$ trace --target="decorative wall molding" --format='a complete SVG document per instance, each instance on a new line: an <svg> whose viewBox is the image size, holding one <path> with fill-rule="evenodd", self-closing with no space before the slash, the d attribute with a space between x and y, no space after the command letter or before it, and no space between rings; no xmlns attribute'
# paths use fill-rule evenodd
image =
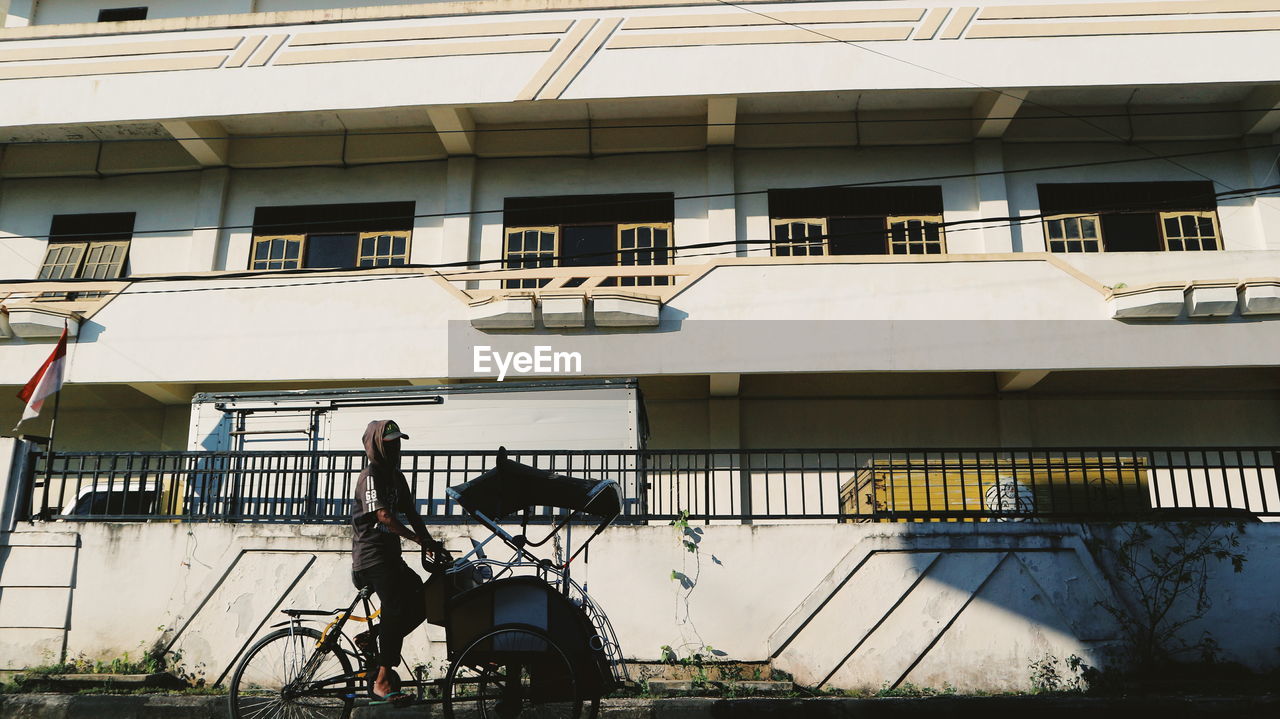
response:
<svg viewBox="0 0 1280 719"><path fill-rule="evenodd" d="M866 8L839 2L752 4L759 10L711 5L649 14L642 8L606 4L571 17L539 18L539 10L563 8L532 7L523 15L503 15L501 21L477 21L473 15L364 20L358 28L334 29L332 25L300 25L269 33L251 27L238 34L166 37L164 28L149 34L107 36L106 41L14 39L0 49L0 80L263 67L498 54L544 55L516 100L558 98L599 53L641 49L712 46L1091 37L1142 35L1280 31L1280 0L1184 0L1180 2L1138 2L1038 4L981 7L912 5Z"/></svg>

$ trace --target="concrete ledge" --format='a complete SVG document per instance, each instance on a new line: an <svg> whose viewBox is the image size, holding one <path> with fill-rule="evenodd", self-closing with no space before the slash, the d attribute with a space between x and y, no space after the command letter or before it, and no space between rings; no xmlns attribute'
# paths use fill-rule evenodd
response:
<svg viewBox="0 0 1280 719"><path fill-rule="evenodd" d="M596 325L602 327L654 327L658 325L661 306L660 298L622 292L609 292L607 293L596 293L592 295L593 317Z"/></svg>
<svg viewBox="0 0 1280 719"><path fill-rule="evenodd" d="M563 295L547 294L542 295L540 299L541 309L544 326L550 328L577 328L584 327L586 323L586 297L580 293Z"/></svg>
<svg viewBox="0 0 1280 719"><path fill-rule="evenodd" d="M1247 316L1280 314L1280 283L1270 282L1249 282L1243 288L1241 295L1241 314Z"/></svg>
<svg viewBox="0 0 1280 719"><path fill-rule="evenodd" d="M151 674L74 674L52 675L24 675L24 686L57 692L74 692L85 689L99 689L108 688L120 690L154 689L159 690L179 690L187 687L188 683L169 673L155 673Z"/></svg>
<svg viewBox="0 0 1280 719"><path fill-rule="evenodd" d="M79 326L79 316L54 311L29 307L8 308L8 316L9 332L13 335L26 339L56 339L60 337L65 324L70 338L77 338Z"/></svg>
<svg viewBox="0 0 1280 719"><path fill-rule="evenodd" d="M1174 286L1156 286L1134 290L1124 290L1114 293L1111 302L1112 316L1117 319L1136 318L1148 319L1155 318L1167 319L1179 317L1183 311L1185 303L1185 288L1182 284Z"/></svg>
<svg viewBox="0 0 1280 719"><path fill-rule="evenodd" d="M535 325L534 302L531 296L518 297L494 298L469 305L471 325L481 330L492 329L532 329Z"/></svg>
<svg viewBox="0 0 1280 719"><path fill-rule="evenodd" d="M608 719L737 719L809 717L937 717L954 716L1021 717L1076 719L1085 714L1092 719L1130 719L1135 716L1269 718L1280 715L1280 695L1211 697L1197 696L1149 696L1105 697L1028 695L987 697L960 696L860 699L843 698L749 699L690 698L668 699L605 699L599 715ZM229 716L225 696L144 695L140 696L18 694L0 696L0 716L15 716L27 719L223 719ZM356 719L376 718L439 716L438 712L424 712L422 706L395 710L388 707L364 707L353 712Z"/></svg>
<svg viewBox="0 0 1280 719"><path fill-rule="evenodd" d="M1235 283L1224 284L1195 284L1188 290L1186 299L1188 315L1192 317L1225 317L1234 314L1237 306L1237 287Z"/></svg>

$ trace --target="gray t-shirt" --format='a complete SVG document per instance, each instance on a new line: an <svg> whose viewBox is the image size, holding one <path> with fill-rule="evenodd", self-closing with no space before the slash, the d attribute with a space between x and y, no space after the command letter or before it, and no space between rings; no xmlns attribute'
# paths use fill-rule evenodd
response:
<svg viewBox="0 0 1280 719"><path fill-rule="evenodd" d="M365 468L357 480L352 514L353 540L352 555L352 569L357 571L400 558L401 552L400 538L377 521L376 510L385 509L393 513L400 509L401 498L406 496L407 487L399 487L395 477L390 477L374 472L372 466Z"/></svg>

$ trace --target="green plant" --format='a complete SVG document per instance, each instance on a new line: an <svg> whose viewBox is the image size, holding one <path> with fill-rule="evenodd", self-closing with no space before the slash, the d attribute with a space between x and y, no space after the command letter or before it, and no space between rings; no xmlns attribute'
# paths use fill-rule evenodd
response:
<svg viewBox="0 0 1280 719"><path fill-rule="evenodd" d="M704 536L703 528L690 526L688 510L681 510L671 525L676 531L678 541L684 551L680 568L671 570L670 579L678 584L676 591L676 620L685 641L676 647L664 644L660 649L661 660L670 664L680 664L696 668L694 682L700 686L707 684L705 663L714 662L727 656L725 652L713 648L704 641L691 617L690 599L698 584L700 578L702 565L700 549Z"/></svg>
<svg viewBox="0 0 1280 719"><path fill-rule="evenodd" d="M1072 654L1063 662L1051 653L1029 663L1032 693L1081 692L1089 687L1088 677L1094 670L1078 655ZM1060 664L1065 662L1065 672L1059 669Z"/></svg>
<svg viewBox="0 0 1280 719"><path fill-rule="evenodd" d="M955 693L955 689L948 686L943 691L930 687L920 687L906 681L897 686L890 686L887 682L873 695L878 698L902 697L911 698L918 698L938 696Z"/></svg>
<svg viewBox="0 0 1280 719"><path fill-rule="evenodd" d="M1229 562L1234 572L1242 572L1247 557L1240 550L1239 536L1246 531L1243 523L1202 522L1164 522L1120 525L1110 542L1095 537L1087 543L1118 593L1097 603L1119 624L1129 669L1140 675L1149 675L1187 653L1195 653L1201 661L1212 662L1217 659L1217 642L1205 631L1197 641L1188 641L1182 631L1192 623L1204 617L1212 605L1209 582L1211 563Z"/></svg>

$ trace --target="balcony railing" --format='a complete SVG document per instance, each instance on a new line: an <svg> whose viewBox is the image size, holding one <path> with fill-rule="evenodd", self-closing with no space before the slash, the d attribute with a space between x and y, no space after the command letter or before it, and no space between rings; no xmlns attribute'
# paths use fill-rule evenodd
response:
<svg viewBox="0 0 1280 719"><path fill-rule="evenodd" d="M1202 448L1012 449L549 451L512 453L513 459L570 475L617 480L624 492L624 522L665 522L687 513L691 520L710 522L854 522L989 521L1280 517L1277 448ZM354 484L365 460L359 452L263 452L57 452L30 465L26 479L30 517L48 520L148 520L322 523L347 521ZM460 522L466 517L444 494L444 488L472 478L494 464L494 452L406 452L401 463L422 515L435 522Z"/></svg>

